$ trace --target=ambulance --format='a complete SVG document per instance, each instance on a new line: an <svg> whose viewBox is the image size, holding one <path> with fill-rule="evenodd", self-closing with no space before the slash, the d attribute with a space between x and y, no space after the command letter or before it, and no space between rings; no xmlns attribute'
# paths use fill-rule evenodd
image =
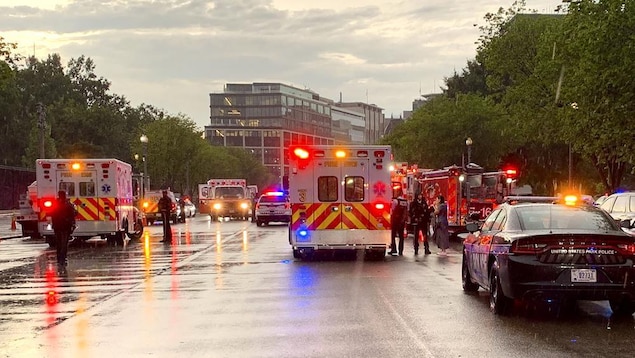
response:
<svg viewBox="0 0 635 358"><path fill-rule="evenodd" d="M223 218L247 220L252 214L252 199L250 196L250 192L247 187L247 183L246 179L210 179L204 184L199 185L199 212L209 214L212 221L216 221Z"/></svg>
<svg viewBox="0 0 635 358"><path fill-rule="evenodd" d="M386 250L390 243L390 209L392 197L390 165L391 157L391 147L383 145L310 146L306 145L292 145L289 149L289 194L292 215L289 230L289 240L295 258L303 259L310 258L317 250L355 250L364 251L367 257L381 259L385 256Z"/></svg>
<svg viewBox="0 0 635 358"><path fill-rule="evenodd" d="M132 239L138 239L142 235L143 227L138 212L134 207L133 200L132 168L130 164L116 159L37 159L36 164L36 169L38 224L38 232L52 247L55 245L54 234L51 223L51 216L56 204L57 191L65 191L70 202L74 205L77 212L76 221L77 226L72 235L75 239L85 240L98 236L112 244L123 245L126 234Z"/></svg>

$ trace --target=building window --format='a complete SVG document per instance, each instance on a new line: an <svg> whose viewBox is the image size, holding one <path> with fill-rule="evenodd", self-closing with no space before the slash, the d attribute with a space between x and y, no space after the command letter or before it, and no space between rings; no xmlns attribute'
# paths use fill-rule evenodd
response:
<svg viewBox="0 0 635 358"><path fill-rule="evenodd" d="M256 147L261 147L262 145L261 132L259 131L245 131L245 146Z"/></svg>
<svg viewBox="0 0 635 358"><path fill-rule="evenodd" d="M334 202L338 200L338 181L337 177L333 176L322 176L318 178L318 200L322 202Z"/></svg>
<svg viewBox="0 0 635 358"><path fill-rule="evenodd" d="M264 149L264 164L279 164L280 162L280 149L276 148L277 149Z"/></svg>
<svg viewBox="0 0 635 358"><path fill-rule="evenodd" d="M275 131L271 130L273 131L263 131L264 142L263 143L264 147L280 147L281 145L280 131Z"/></svg>
<svg viewBox="0 0 635 358"><path fill-rule="evenodd" d="M223 131L216 129L215 129L208 132L208 139L211 144L217 146L224 146L224 135Z"/></svg>
<svg viewBox="0 0 635 358"><path fill-rule="evenodd" d="M243 145L243 131L239 130L227 130L225 131L226 141L226 146L235 146L242 147Z"/></svg>

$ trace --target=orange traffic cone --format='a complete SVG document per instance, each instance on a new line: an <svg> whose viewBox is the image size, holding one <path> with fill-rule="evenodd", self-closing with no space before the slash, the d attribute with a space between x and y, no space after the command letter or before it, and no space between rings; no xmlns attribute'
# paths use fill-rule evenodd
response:
<svg viewBox="0 0 635 358"><path fill-rule="evenodd" d="M16 219L16 215L14 214L12 214L11 226L11 230L13 231L17 230L17 227L16 223L17 223Z"/></svg>

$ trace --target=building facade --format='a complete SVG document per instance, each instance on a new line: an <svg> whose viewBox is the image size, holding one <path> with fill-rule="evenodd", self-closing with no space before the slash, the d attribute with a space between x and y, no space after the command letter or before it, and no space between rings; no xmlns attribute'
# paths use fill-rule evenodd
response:
<svg viewBox="0 0 635 358"><path fill-rule="evenodd" d="M386 125L383 109L373 104L369 104L360 102L338 102L336 106L363 114L365 119L365 144L377 144L382 138L384 134Z"/></svg>
<svg viewBox="0 0 635 358"><path fill-rule="evenodd" d="M210 125L205 127L205 136L211 145L244 148L267 167L282 183L283 177L289 174L288 151L289 145L299 143L329 145L335 144L332 132L331 107L329 100L321 99L319 95L313 92L278 83L227 83L223 93L210 93Z"/></svg>

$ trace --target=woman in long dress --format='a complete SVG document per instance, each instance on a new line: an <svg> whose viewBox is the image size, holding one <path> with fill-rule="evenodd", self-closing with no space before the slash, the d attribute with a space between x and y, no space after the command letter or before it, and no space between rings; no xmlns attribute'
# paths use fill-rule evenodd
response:
<svg viewBox="0 0 635 358"><path fill-rule="evenodd" d="M447 203L445 202L445 198L440 194L435 201L434 208L434 212L437 222L437 226L435 234L435 238L438 246L441 251L438 253L441 255L447 255L447 250L450 246L449 241L448 222L447 215Z"/></svg>

